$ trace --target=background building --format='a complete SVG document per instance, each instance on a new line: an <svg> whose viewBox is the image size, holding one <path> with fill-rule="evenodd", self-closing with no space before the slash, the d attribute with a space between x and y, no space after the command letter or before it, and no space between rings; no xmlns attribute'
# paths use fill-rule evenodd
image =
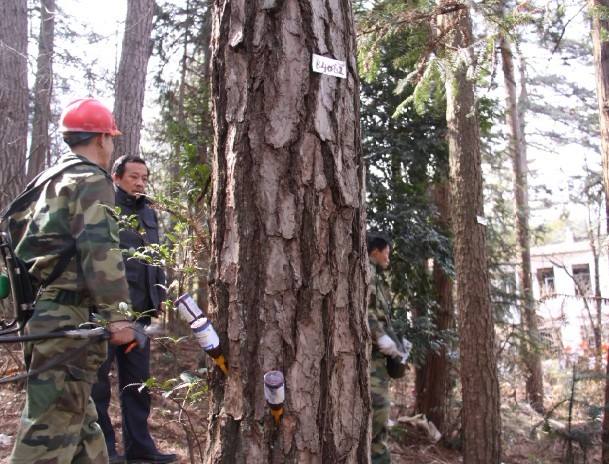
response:
<svg viewBox="0 0 609 464"><path fill-rule="evenodd" d="M607 341L609 314L609 302L603 298L609 297L609 264L605 243L598 247L598 270L595 264L595 257L589 241L575 241L571 239L561 243L531 248L531 265L533 276L533 296L539 302L538 309L540 332L548 341L552 350L559 354L589 354L588 347L594 346L594 327L598 327L599 318L602 325L603 342ZM598 272L601 299L596 296L595 276Z"/></svg>

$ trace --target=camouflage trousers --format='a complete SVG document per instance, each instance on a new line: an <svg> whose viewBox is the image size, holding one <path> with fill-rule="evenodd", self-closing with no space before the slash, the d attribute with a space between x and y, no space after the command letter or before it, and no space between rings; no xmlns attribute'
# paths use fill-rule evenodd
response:
<svg viewBox="0 0 609 464"><path fill-rule="evenodd" d="M15 443L10 459L10 464L104 464L109 461L103 433L97 422L97 413L90 395L97 369L106 357L107 346L105 342L92 342L75 357L62 364L28 378L26 390L26 401ZM26 327L26 333L33 334L61 329L76 328L90 319L88 307L62 305L50 300L39 300L33 315ZM72 340L60 338L34 342L24 344L24 354L26 365L30 371L39 368L66 351L80 348L87 344L88 340Z"/></svg>
<svg viewBox="0 0 609 464"><path fill-rule="evenodd" d="M372 349L370 374L371 388L372 412L373 410L372 425L371 460L372 464L391 464L391 456L385 441L387 436L387 424L389 417L390 402L389 397L389 382L390 378L387 372L385 356L377 350Z"/></svg>

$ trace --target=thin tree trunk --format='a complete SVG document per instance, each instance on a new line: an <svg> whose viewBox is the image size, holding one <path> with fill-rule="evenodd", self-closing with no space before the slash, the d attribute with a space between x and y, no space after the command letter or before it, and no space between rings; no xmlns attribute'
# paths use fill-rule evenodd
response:
<svg viewBox="0 0 609 464"><path fill-rule="evenodd" d="M430 421L434 423L440 431L443 431L447 412L447 400L450 388L450 371L448 363L448 350L446 346L442 346L438 352L432 351L428 353L425 364L421 369L420 378L420 386L417 390L415 410L425 414ZM437 331L444 331L454 327L453 302L453 285L452 280L444 271L440 263L434 261L432 277L437 297L437 307L434 317ZM448 181L434 186L434 202L437 206L440 218L440 225L447 230L450 226L449 187Z"/></svg>
<svg viewBox="0 0 609 464"><path fill-rule="evenodd" d="M606 413L609 409L609 349L607 353L606 368L606 377L604 395L604 403L605 403L602 427L602 455L601 464L609 464L609 414Z"/></svg>
<svg viewBox="0 0 609 464"><path fill-rule="evenodd" d="M593 256L593 268L591 269L593 284L593 289L595 300L595 307L596 311L594 320L591 320L591 326L593 331L594 341L594 360L595 358L594 368L596 372L600 372L602 368L602 310L603 304L600 283L600 269L599 265L600 261L601 239L600 240L601 226L601 220L600 207L598 217L594 218L592 217L590 204L588 206L588 238Z"/></svg>
<svg viewBox="0 0 609 464"><path fill-rule="evenodd" d="M49 155L50 143L48 132L51 118L51 101L53 82L53 66L55 17L56 13L55 0L41 0L41 22L39 38L39 45L37 63L37 70L34 91L34 108L31 140L27 179L31 180L44 169L46 161Z"/></svg>
<svg viewBox="0 0 609 464"><path fill-rule="evenodd" d="M595 362L595 371L600 372L602 368L602 298L600 285L599 264L600 259L598 249L594 245L592 249L593 253L593 259L594 267L593 271L594 289L596 316L595 324L593 327L594 340L595 344L594 350Z"/></svg>
<svg viewBox="0 0 609 464"><path fill-rule="evenodd" d="M513 59L512 46L508 38L502 33L500 40L504 80L506 92L506 115L509 137L509 150L513 162L517 241L520 264L518 271L518 276L521 294L521 320L526 337L521 344L521 354L527 372L526 385L527 398L534 410L543 414L543 375L541 359L539 352L539 334L536 316L535 303L532 292L529 216L526 142L523 130L524 126L524 108L519 109L515 73ZM526 82L521 81L521 95L526 96Z"/></svg>
<svg viewBox="0 0 609 464"><path fill-rule="evenodd" d="M28 117L27 45L27 0L1 0L0 5L0 167L0 212L20 192L25 183L25 167L27 147Z"/></svg>
<svg viewBox="0 0 609 464"><path fill-rule="evenodd" d="M210 284L210 314L221 335L229 364L228 378L214 381L205 463L253 463L369 463L370 454L369 339L365 306L367 257L365 246L364 167L360 146L358 77L355 55L355 33L350 0L329 0L325 3L292 0L264 2L264 6L244 0L215 0L212 42L212 94L215 136L212 203L212 256ZM263 394L263 374L272 369L282 370L286 379L285 414L279 426L275 426ZM312 52L346 61L347 79L311 73Z"/></svg>
<svg viewBox="0 0 609 464"><path fill-rule="evenodd" d="M596 82L599 112L603 175L605 195L605 199L609 199L609 42L601 37L609 28L609 22L603 10L609 9L609 0L589 0L589 7L592 18L592 32Z"/></svg>
<svg viewBox="0 0 609 464"><path fill-rule="evenodd" d="M204 20L202 24L202 30L199 34L201 41L200 46L203 51L203 58L200 73L200 79L199 86L203 95L202 102L199 110L201 114L199 118L198 131L198 138L199 142L198 151L198 159L200 164L209 164L210 152L211 146L213 142L213 130L211 122L210 95L211 84L210 79L210 71L212 11L211 5L207 5L204 13ZM201 273L198 278L199 298L199 305L206 311L209 303L208 292L208 273ZM203 269L207 269L209 265L210 259L209 253L201 252L199 260L199 266ZM200 211L208 211L207 196L203 194L195 206ZM209 216L207 213L204 217L209 221Z"/></svg>
<svg viewBox="0 0 609 464"><path fill-rule="evenodd" d="M607 228L609 233L609 41L602 39L609 29L609 21L606 16L605 12L609 7L609 0L587 0L592 18L592 33L597 94L599 109L599 116L602 160L603 182L605 197ZM605 402L602 437L602 464L609 464L609 417L607 413L609 406L609 357L608 357L606 385L605 390Z"/></svg>
<svg viewBox="0 0 609 464"><path fill-rule="evenodd" d="M180 78L178 86L177 101L173 102L171 106L177 106L177 112L176 121L178 130L173 135L173 155L169 163L169 168L170 190L177 192L180 186L180 158L185 140L184 134L186 130L185 114L184 109L187 69L188 51L190 43L190 36L188 27L191 11L190 6L190 2L187 0L185 7L185 21L184 36L182 46L182 56L180 62ZM172 330L179 324L175 314L170 312L168 315L168 325ZM168 274L169 282L176 280L181 283L180 277L171 270ZM202 294L200 287L197 293L197 303L205 310L207 306L202 304L201 294ZM176 220L171 217L169 229L173 230L176 225ZM184 290L180 284L178 293L181 294Z"/></svg>
<svg viewBox="0 0 609 464"><path fill-rule="evenodd" d="M124 135L115 139L114 159L124 155L140 155L140 143L142 123L142 112L144 101L147 68L152 49L151 35L155 5L155 0L129 0L121 52L121 57L116 82L114 113L119 128Z"/></svg>
<svg viewBox="0 0 609 464"><path fill-rule="evenodd" d="M454 240L453 246L456 272L456 300L459 317L459 339L463 406L462 417L462 431L464 439L464 464L498 464L501 458L499 399L499 389L496 369L493 316L491 306L483 205L479 126L475 99L474 82L468 75L469 68L473 65L472 34L469 10L465 8L456 12L442 15L439 20L440 32L447 31L446 83L447 115L451 188L450 197L452 214L451 218Z"/></svg>

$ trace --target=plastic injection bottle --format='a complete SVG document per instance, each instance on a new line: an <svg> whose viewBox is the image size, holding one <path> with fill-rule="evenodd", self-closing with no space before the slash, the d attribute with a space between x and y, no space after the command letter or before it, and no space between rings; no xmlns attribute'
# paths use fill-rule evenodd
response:
<svg viewBox="0 0 609 464"><path fill-rule="evenodd" d="M178 311L183 320L189 324L191 324L200 318L205 317L202 311L189 293L185 293L175 300L174 304L178 309Z"/></svg>
<svg viewBox="0 0 609 464"><path fill-rule="evenodd" d="M264 390L265 398L271 409L271 413L273 416L276 424L278 425L284 412L285 390L285 384L284 377L281 371L268 371L264 376Z"/></svg>
<svg viewBox="0 0 609 464"><path fill-rule="evenodd" d="M211 322L206 317L200 317L191 323L191 328L198 342L203 349L214 361L226 376L228 374L228 370L225 359L220 346L219 338Z"/></svg>

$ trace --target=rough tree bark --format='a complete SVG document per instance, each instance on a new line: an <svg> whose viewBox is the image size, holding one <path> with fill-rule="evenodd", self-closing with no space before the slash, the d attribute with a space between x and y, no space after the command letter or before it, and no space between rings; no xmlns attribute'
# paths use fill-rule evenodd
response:
<svg viewBox="0 0 609 464"><path fill-rule="evenodd" d="M37 62L37 70L34 91L34 107L31 142L27 173L28 182L44 169L50 148L50 144L48 132L51 118L51 101L53 78L54 33L55 23L55 0L41 0L41 21Z"/></svg>
<svg viewBox="0 0 609 464"><path fill-rule="evenodd" d="M447 33L447 45L445 58L448 138L449 145L451 220L454 239L453 247L456 272L456 304L459 316L459 341L463 406L462 415L462 431L464 439L464 464L499 464L501 454L499 400L499 390L496 369L493 314L491 310L490 291L486 246L483 204L479 126L475 98L473 77L468 72L474 64L474 53L472 47L472 32L468 7L441 16L438 25L441 33Z"/></svg>
<svg viewBox="0 0 609 464"><path fill-rule="evenodd" d="M416 372L419 379L417 391L415 408L417 412L424 413L427 417L440 431L444 431L445 422L447 411L447 400L450 388L450 370L448 360L448 350L446 346L442 346L438 352L432 351L428 353L425 364ZM454 328L453 299L453 281L444 271L440 263L434 261L432 276L437 297L437 306L434 316L434 321L439 332ZM440 225L448 230L450 226L449 189L448 178L445 182L439 183L433 188L434 202L438 209Z"/></svg>
<svg viewBox="0 0 609 464"><path fill-rule="evenodd" d="M359 120L359 87L355 55L355 33L350 0L309 1L278 1L214 0L212 46L212 95L215 137L213 161L212 226L212 258L210 274L210 315L220 332L229 364L229 376L214 381L205 463L369 463L370 409L368 370L369 337L365 310L367 259L365 247L364 168L361 154ZM275 427L263 394L263 373L272 369L282 370L286 379L286 412L279 426ZM346 61L346 80L311 72L312 52Z"/></svg>
<svg viewBox="0 0 609 464"><path fill-rule="evenodd" d="M142 110L144 101L147 66L152 50L151 34L155 5L155 0L129 0L121 52L121 57L116 82L114 112L117 124L123 135L115 139L114 159L126 154L131 155L140 155L140 141L142 121Z"/></svg>
<svg viewBox="0 0 609 464"><path fill-rule="evenodd" d="M21 191L25 183L25 165L27 148L28 116L27 48L27 0L3 0L0 4L0 167L0 211Z"/></svg>
<svg viewBox="0 0 609 464"><path fill-rule="evenodd" d="M609 7L609 0L588 0L589 9L592 19L592 33L595 69L595 73L599 111L603 178L603 184L605 195L607 229L609 232L609 41L605 39L609 28L609 21L606 15L606 11ZM605 393L605 402L602 438L602 464L609 464L609 417L607 413L609 406L609 353L607 363L607 374Z"/></svg>
<svg viewBox="0 0 609 464"><path fill-rule="evenodd" d="M518 270L518 277L521 296L521 322L526 338L521 345L521 356L527 372L526 385L526 392L528 401L534 410L540 413L544 412L543 397L543 375L539 345L540 340L536 315L535 301L533 297L531 267L528 191L528 170L523 112L519 110L512 46L509 38L501 33L500 43L504 81L506 93L506 121L508 129L509 141L508 147L513 164L517 239L517 245L520 262ZM521 82L521 95L526 95L526 82ZM523 70L521 78L525 75Z"/></svg>

